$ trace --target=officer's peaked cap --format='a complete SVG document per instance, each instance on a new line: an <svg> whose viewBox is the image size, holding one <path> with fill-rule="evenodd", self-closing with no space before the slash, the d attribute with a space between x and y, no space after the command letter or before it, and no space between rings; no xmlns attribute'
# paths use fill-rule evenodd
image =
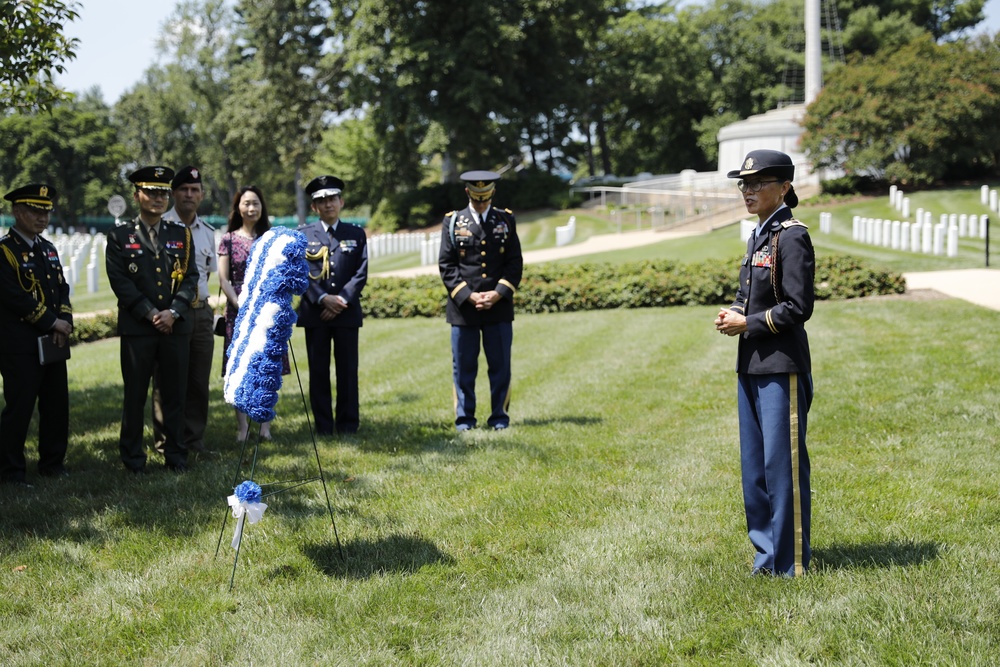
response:
<svg viewBox="0 0 1000 667"><path fill-rule="evenodd" d="M136 188L160 190L171 190L171 180L174 176L174 171L168 167L162 166L145 166L133 172L128 178L134 184Z"/></svg>
<svg viewBox="0 0 1000 667"><path fill-rule="evenodd" d="M330 175L323 175L315 178L308 183L305 188L305 192L311 196L312 200L328 197L341 195L345 185L341 179Z"/></svg>
<svg viewBox="0 0 1000 667"><path fill-rule="evenodd" d="M499 174L491 171L475 170L465 172L460 175L460 179L465 183L471 199L475 201L487 201L492 199L495 189L495 182L501 178Z"/></svg>
<svg viewBox="0 0 1000 667"><path fill-rule="evenodd" d="M48 211L52 210L56 192L54 188L45 184L33 183L14 190L6 194L4 198L14 204L22 204L38 209Z"/></svg>

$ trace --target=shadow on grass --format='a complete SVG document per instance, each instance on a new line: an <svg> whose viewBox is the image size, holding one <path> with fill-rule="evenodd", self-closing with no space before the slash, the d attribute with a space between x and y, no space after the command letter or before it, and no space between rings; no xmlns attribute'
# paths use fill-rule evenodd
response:
<svg viewBox="0 0 1000 667"><path fill-rule="evenodd" d="M396 534L376 541L364 540L343 543L343 559L335 543L305 545L303 552L326 576L359 579L366 579L376 575L398 572L413 573L428 565L439 564L451 565L455 562L453 558L442 552L431 542L420 537Z"/></svg>
<svg viewBox="0 0 1000 667"><path fill-rule="evenodd" d="M521 423L526 426L543 426L555 424L570 424L580 426L591 426L603 422L603 418L587 415L587 416L568 415L564 416L556 416L544 419L532 418L525 419Z"/></svg>
<svg viewBox="0 0 1000 667"><path fill-rule="evenodd" d="M935 542L891 541L880 543L843 544L813 550L813 566L817 571L904 567L918 566L937 558L939 549Z"/></svg>

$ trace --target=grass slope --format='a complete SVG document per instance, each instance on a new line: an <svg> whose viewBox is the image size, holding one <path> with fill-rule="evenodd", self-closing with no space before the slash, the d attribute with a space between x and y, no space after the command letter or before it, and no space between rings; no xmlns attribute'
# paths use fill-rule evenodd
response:
<svg viewBox="0 0 1000 667"><path fill-rule="evenodd" d="M71 479L37 481L34 490L0 487L0 663L7 665L227 665L231 664L472 665L763 665L991 665L1000 647L1000 569L997 565L1000 467L995 451L1000 408L995 340L1000 314L953 300L824 302L810 323L816 394L810 418L810 450L814 474L814 572L798 581L749 579L751 557L739 492L733 341L713 333L714 307L522 316L515 323L513 429L458 437L452 431L448 330L442 321L370 320L361 331L362 435L319 443L346 558L341 560L331 538L321 484L310 483L271 497L262 523L248 527L232 592L231 518L214 557L237 462L234 421L214 372L210 441L224 454L179 477L158 471L140 480L124 474L116 456L121 392L117 339L79 346L71 361ZM295 375L283 389L273 443L265 446L254 477L263 483L312 475L316 467ZM297 331L292 347L304 368L304 347ZM488 395L483 371L478 394Z"/></svg>

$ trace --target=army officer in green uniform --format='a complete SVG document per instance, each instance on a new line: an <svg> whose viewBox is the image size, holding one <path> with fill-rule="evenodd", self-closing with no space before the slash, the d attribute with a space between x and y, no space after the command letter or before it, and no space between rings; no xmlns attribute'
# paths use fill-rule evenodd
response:
<svg viewBox="0 0 1000 667"><path fill-rule="evenodd" d="M107 275L118 300L118 326L121 343L121 365L124 393L119 447L123 463L130 472L145 473L147 456L142 442L145 406L154 366L159 365L165 436L164 453L166 469L183 473L187 468L187 451L183 440L184 408L189 357L189 340L193 330L191 305L197 295L198 275L191 232L184 224L161 219L168 207L173 170L160 166L147 166L136 171L128 177L135 187L134 198L139 208L139 216L131 221L120 223L108 233L106 257Z"/></svg>

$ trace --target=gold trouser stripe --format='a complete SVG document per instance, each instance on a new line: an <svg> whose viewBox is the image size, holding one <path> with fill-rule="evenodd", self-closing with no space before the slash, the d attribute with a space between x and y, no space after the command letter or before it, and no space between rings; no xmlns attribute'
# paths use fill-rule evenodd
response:
<svg viewBox="0 0 1000 667"><path fill-rule="evenodd" d="M512 382L508 385L508 390L505 397L504 402L504 412L509 412L509 406L511 397L512 389Z"/></svg>
<svg viewBox="0 0 1000 667"><path fill-rule="evenodd" d="M797 374L792 372L789 377L790 411L790 438L793 503L794 513L794 557L795 577L804 575L803 558L803 542L802 509L799 478L799 444L798 393Z"/></svg>
<svg viewBox="0 0 1000 667"><path fill-rule="evenodd" d="M453 406L453 412L457 413L458 401L457 393L457 389L454 380L452 380Z"/></svg>

